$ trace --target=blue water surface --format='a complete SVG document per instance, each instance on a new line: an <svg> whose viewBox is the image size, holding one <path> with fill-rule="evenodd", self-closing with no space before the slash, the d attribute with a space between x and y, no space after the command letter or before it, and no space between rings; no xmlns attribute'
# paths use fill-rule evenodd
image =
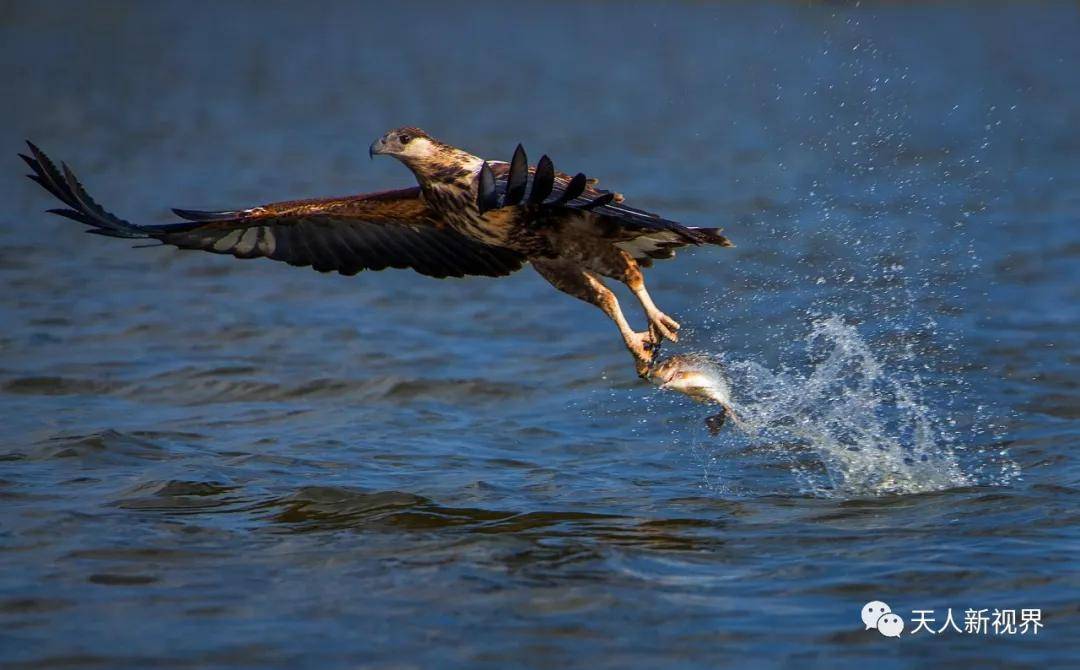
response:
<svg viewBox="0 0 1080 670"><path fill-rule="evenodd" d="M1080 12L1075 3L824 4L810 3L12 3L1 10L0 65L6 102L0 109L0 196L0 665L11 668L816 667L1075 667L1079 659L1077 549L1080 281ZM482 156L505 160L518 142L567 171L586 171L640 206L693 225L723 226L737 247L692 249L648 271L653 298L683 324L682 341L663 352L703 352L723 363L743 425L711 438L702 423L711 410L639 381L614 329L598 310L554 291L529 268L507 279L433 280L400 270L333 277L275 263L164 249L134 249L42 212L57 204L26 178L16 154L27 137L74 167L97 199L138 223L169 222L168 207L232 208L297 197L347 194L411 184L400 164L366 157L371 140L399 125L415 125ZM1039 609L1043 628L1033 633L911 633L915 610L933 610L939 628L950 608L961 625L964 610ZM864 629L859 611L880 599L909 622L899 640Z"/></svg>

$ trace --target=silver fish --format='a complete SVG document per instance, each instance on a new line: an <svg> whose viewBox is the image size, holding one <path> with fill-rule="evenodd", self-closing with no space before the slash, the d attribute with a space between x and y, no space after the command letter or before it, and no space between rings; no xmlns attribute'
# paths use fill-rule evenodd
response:
<svg viewBox="0 0 1080 670"><path fill-rule="evenodd" d="M654 366L650 373L650 379L662 389L680 392L699 402L706 404L719 405L721 409L719 413L707 418L705 422L711 435L717 435L728 417L738 424L731 405L730 388L721 368L717 363L703 356L687 355L675 355Z"/></svg>

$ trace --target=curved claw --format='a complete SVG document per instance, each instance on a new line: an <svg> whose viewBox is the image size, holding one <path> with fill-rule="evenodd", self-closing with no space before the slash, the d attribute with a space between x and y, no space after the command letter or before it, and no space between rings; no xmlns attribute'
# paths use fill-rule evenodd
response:
<svg viewBox="0 0 1080 670"><path fill-rule="evenodd" d="M626 343L634 357L636 372L640 378L649 379L663 341L651 327L649 331L634 334L634 338Z"/></svg>
<svg viewBox="0 0 1080 670"><path fill-rule="evenodd" d="M650 331L659 337L675 342L678 342L678 332L680 328L680 324L673 319L662 312L656 311L657 312L648 314L650 325Z"/></svg>

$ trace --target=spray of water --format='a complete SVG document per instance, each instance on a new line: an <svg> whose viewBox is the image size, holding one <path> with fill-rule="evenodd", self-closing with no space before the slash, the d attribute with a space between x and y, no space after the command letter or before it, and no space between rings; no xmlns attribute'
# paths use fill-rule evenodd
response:
<svg viewBox="0 0 1080 670"><path fill-rule="evenodd" d="M1003 414L977 400L986 395L961 371L974 364L948 315L962 309L977 310L985 295L975 277L980 265L970 224L985 217L998 189L986 159L1005 112L996 105L966 111L982 122L950 126L949 141L965 147L964 152L937 146L907 107L920 86L904 66L870 39L853 16L826 31L821 64L831 74L806 95L807 124L818 129L798 142L812 151L817 169L808 170L786 208L767 214L768 224L754 228L753 250L740 265L742 287L724 286L702 300L702 334L714 334L716 351L741 344L741 352L716 359L728 381L735 423L717 439L696 436L691 450L704 462L708 487L733 490L746 473L738 470L729 483L723 480L733 454L768 454L771 460L788 463L804 494L847 497L916 493L973 485L1007 485L1020 471L1003 448ZM775 305L782 294L784 312L798 318L775 319ZM740 343L732 335L732 321L741 324ZM786 356L790 360L761 362L770 356ZM803 340L804 317L809 317L810 329ZM965 112L954 106L949 116Z"/></svg>
<svg viewBox="0 0 1080 670"><path fill-rule="evenodd" d="M726 360L713 374L726 376L731 390L731 408L737 420L722 442L703 448L726 452L738 441L749 441L751 447L771 452L775 458L789 462L801 490L811 495L848 497L919 493L980 484L1007 484L1019 471L1004 453L994 455L996 463L990 464L990 452L960 438L948 419L942 420L924 397L919 376L906 374L902 368L887 368L855 328L834 315L814 322L805 341L806 364L772 370L752 361Z"/></svg>

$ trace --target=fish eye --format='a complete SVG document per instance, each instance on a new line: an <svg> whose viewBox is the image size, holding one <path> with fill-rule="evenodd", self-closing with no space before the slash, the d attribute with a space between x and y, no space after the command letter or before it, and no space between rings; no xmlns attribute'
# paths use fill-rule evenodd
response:
<svg viewBox="0 0 1080 670"><path fill-rule="evenodd" d="M411 141L412 138L411 135L406 134L402 134L398 136L398 141L402 144L406 144Z"/></svg>

